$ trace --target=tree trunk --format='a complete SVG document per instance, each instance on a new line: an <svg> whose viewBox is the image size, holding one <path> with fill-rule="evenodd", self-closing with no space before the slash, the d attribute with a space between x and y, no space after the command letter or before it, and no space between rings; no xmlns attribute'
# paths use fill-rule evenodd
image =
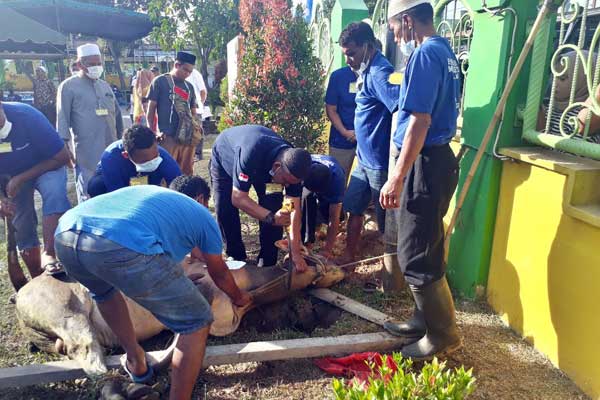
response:
<svg viewBox="0 0 600 400"><path fill-rule="evenodd" d="M115 68L119 77L120 85L120 89L124 92L127 88L125 82L124 76L121 68L120 61L120 55L115 45L114 41L110 40L107 40L108 46L115 65Z"/></svg>
<svg viewBox="0 0 600 400"><path fill-rule="evenodd" d="M200 60L200 73L202 74L207 90L209 89L208 79L208 57L209 53L207 50L200 47L197 47L197 53L198 57Z"/></svg>

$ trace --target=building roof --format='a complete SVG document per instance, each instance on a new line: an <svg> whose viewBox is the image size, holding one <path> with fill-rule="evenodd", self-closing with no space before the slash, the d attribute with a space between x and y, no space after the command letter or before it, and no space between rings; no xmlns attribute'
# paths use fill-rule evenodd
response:
<svg viewBox="0 0 600 400"><path fill-rule="evenodd" d="M0 3L0 52L37 53L53 53L60 54L65 52L67 38L62 34L5 6Z"/></svg>
<svg viewBox="0 0 600 400"><path fill-rule="evenodd" d="M153 24L146 14L112 7L86 3L72 0L8 0L0 3L3 7L8 7L29 18L51 29L64 34L70 33L101 37L107 39L126 41L132 41L146 36L153 29Z"/></svg>

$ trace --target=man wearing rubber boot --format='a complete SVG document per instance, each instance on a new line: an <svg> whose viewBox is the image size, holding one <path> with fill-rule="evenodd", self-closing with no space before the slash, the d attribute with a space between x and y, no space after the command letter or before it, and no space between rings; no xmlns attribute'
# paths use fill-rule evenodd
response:
<svg viewBox="0 0 600 400"><path fill-rule="evenodd" d="M459 102L459 65L447 40L437 35L433 23L433 8L428 0L391 0L388 9L388 19L401 50L409 59L400 91L398 125L392 140L400 152L395 166L381 191L380 202L384 209L397 209L398 237L398 260L415 300L415 313L408 322L387 322L385 328L393 334L419 339L401 349L403 356L418 359L429 359L436 355L447 354L461 347L461 340L457 329L453 299L445 276L443 219L458 181L458 164L449 144L455 133Z"/></svg>

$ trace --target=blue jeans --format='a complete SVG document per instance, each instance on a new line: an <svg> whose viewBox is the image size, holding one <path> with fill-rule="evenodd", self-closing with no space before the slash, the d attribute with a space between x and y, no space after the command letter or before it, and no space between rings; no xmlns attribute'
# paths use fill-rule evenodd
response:
<svg viewBox="0 0 600 400"><path fill-rule="evenodd" d="M16 231L16 240L19 250L24 250L39 247L40 244L37 231L38 220L35 208L34 197L34 191L37 190L40 194L42 201L42 214L45 216L56 214L62 214L71 208L67 195L67 176L65 166L55 170L49 171L25 183L21 188L14 200L16 206L16 210L13 221Z"/></svg>
<svg viewBox="0 0 600 400"><path fill-rule="evenodd" d="M379 203L379 194L381 189L387 180L388 170L376 170L365 167L359 162L352 173L349 184L344 197L343 204L344 211L349 212L351 215L362 216L368 207L370 202L374 201L379 231L383 233L385 229L385 210L382 209Z"/></svg>
<svg viewBox="0 0 600 400"><path fill-rule="evenodd" d="M79 282L89 290L92 297L96 302L101 303L111 298L118 290L148 310L165 326L176 333L185 334L194 332L210 324L213 320L211 307L190 279L185 276L182 267L165 254L146 255L135 252L105 238L84 232L66 231L55 236L55 247L57 256L64 266L68 275Z"/></svg>

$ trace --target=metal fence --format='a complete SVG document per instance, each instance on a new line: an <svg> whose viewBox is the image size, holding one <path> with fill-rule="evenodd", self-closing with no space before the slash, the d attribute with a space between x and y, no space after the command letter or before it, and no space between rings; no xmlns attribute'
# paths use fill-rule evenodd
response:
<svg viewBox="0 0 600 400"><path fill-rule="evenodd" d="M313 42L313 53L321 60L326 76L329 76L334 54L334 44L331 36L330 21L325 15L323 2L319 0L315 0L314 12L312 21L310 27L310 31Z"/></svg>
<svg viewBox="0 0 600 400"><path fill-rule="evenodd" d="M535 144L560 150L595 159L600 160L600 11L593 0L566 1L558 11L558 19L554 16L548 19L534 46L530 79L526 106L524 114L524 139Z"/></svg>
<svg viewBox="0 0 600 400"><path fill-rule="evenodd" d="M435 10L436 29L439 35L446 38L450 44L458 60L461 67L462 81L461 108L460 107L461 116L464 105L465 89L465 84L468 73L470 49L474 31L472 11L461 1L457 0L443 0L436 3Z"/></svg>

